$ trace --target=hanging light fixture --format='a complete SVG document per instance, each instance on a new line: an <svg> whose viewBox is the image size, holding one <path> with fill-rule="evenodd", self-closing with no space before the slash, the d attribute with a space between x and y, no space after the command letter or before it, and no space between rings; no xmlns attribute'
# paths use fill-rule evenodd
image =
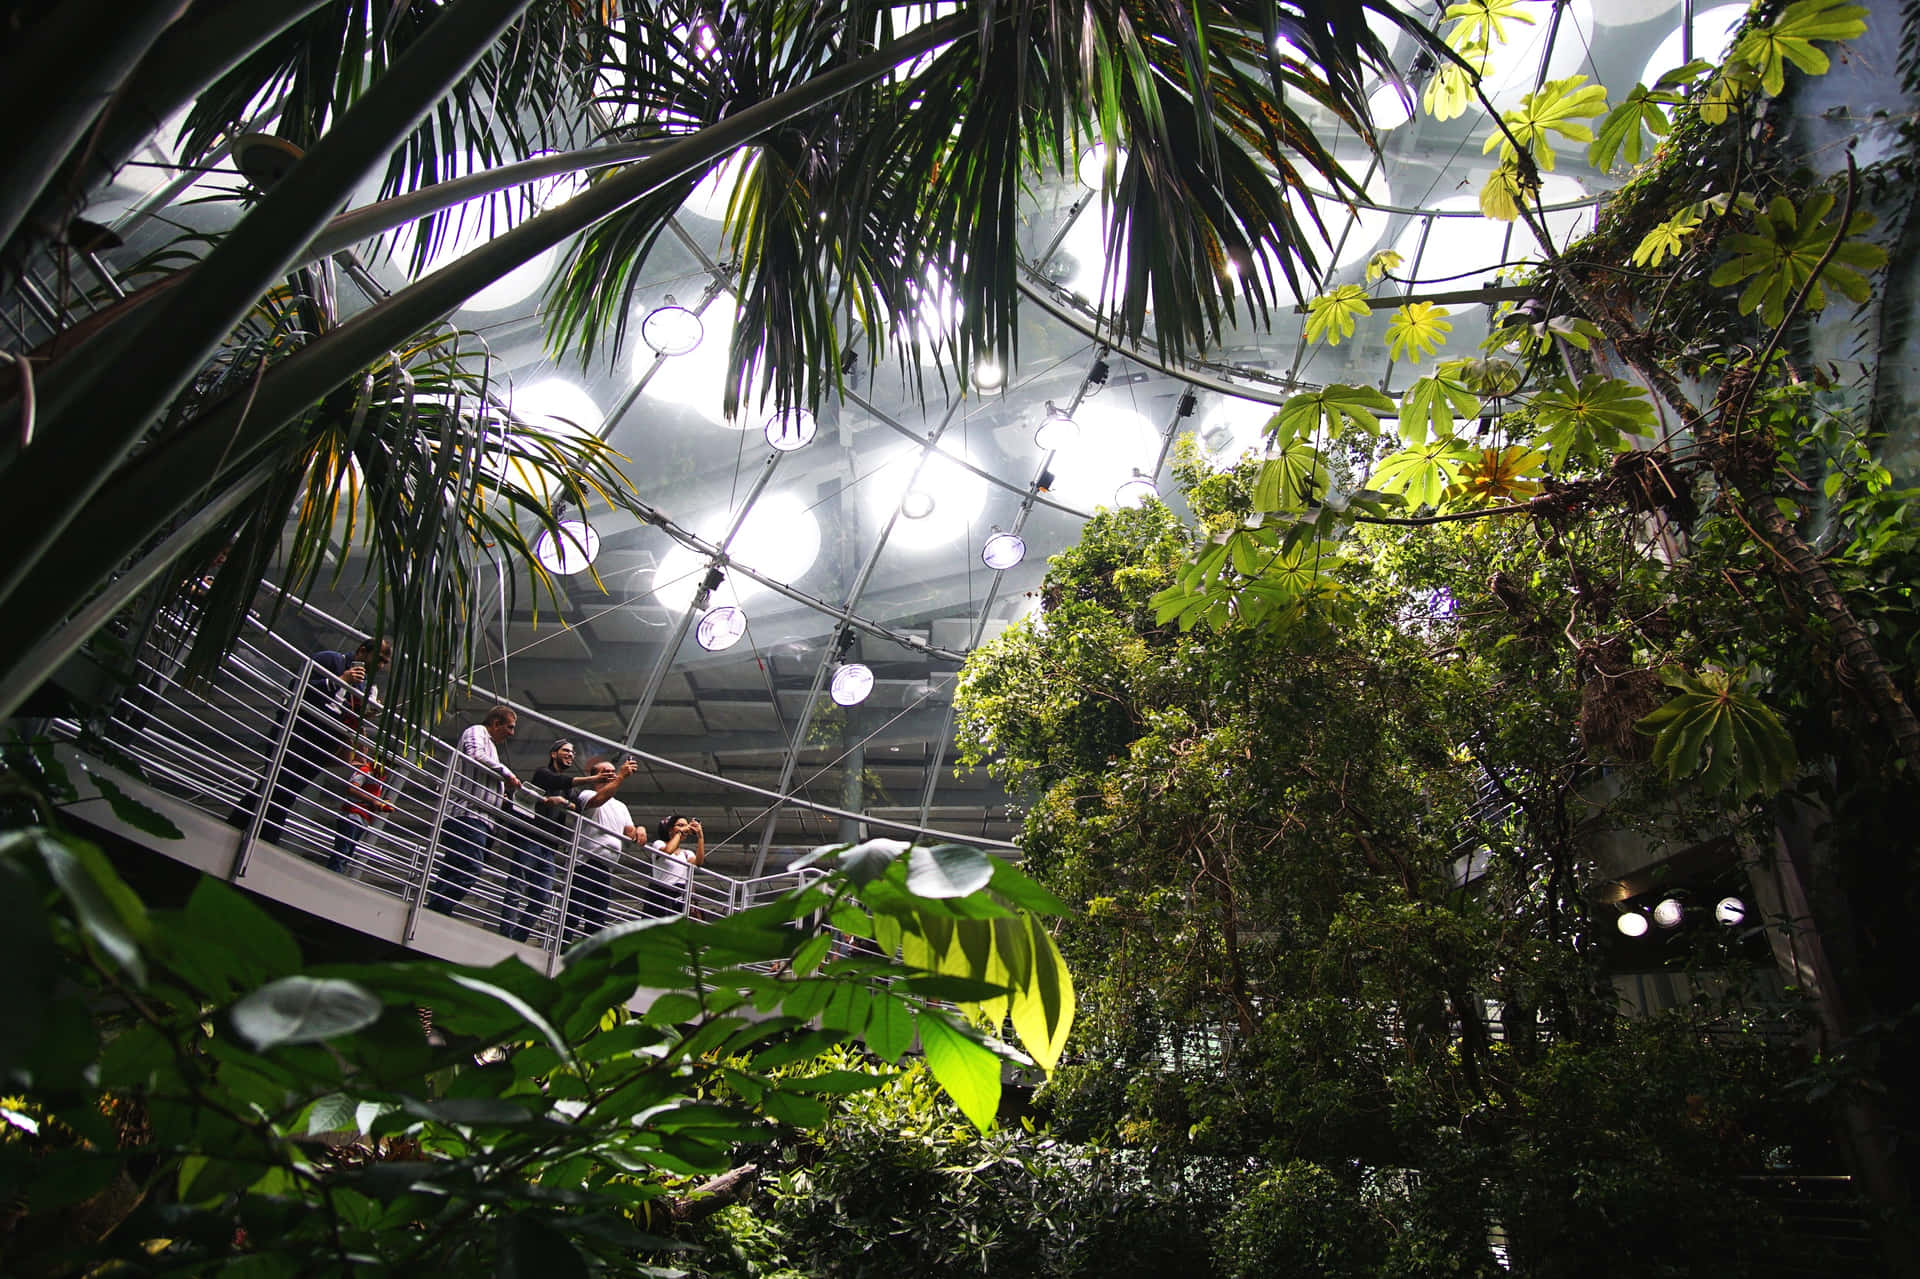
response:
<svg viewBox="0 0 1920 1279"><path fill-rule="evenodd" d="M1069 413L1056 407L1052 401L1048 401L1045 417L1036 431L1035 443L1044 452L1056 452L1075 443L1079 436L1079 426Z"/></svg>
<svg viewBox="0 0 1920 1279"><path fill-rule="evenodd" d="M533 547L536 560L550 573L563 576L576 574L588 568L596 557L600 546L600 538L588 523L582 520L560 520L554 528L543 530L537 538Z"/></svg>
<svg viewBox="0 0 1920 1279"><path fill-rule="evenodd" d="M764 429L765 438L770 446L781 452L791 452L804 447L814 439L817 433L817 421L813 413L805 408L796 407L780 410L767 419Z"/></svg>
<svg viewBox="0 0 1920 1279"><path fill-rule="evenodd" d="M1620 933L1630 938L1645 936L1649 929L1649 923L1645 915L1638 911L1628 910L1619 915L1616 920L1616 925Z"/></svg>
<svg viewBox="0 0 1920 1279"><path fill-rule="evenodd" d="M919 489L911 489L901 498L900 509L902 516L910 520L921 520L931 515L935 508L935 499L930 493Z"/></svg>
<svg viewBox="0 0 1920 1279"><path fill-rule="evenodd" d="M678 305L672 295L667 294L663 305L649 312L641 323L641 338L659 355L669 357L683 355L693 351L701 342L705 330L700 317L692 311Z"/></svg>
<svg viewBox="0 0 1920 1279"><path fill-rule="evenodd" d="M974 386L979 390L988 391L999 389L1005 382L1005 370L998 362L990 357L983 356L974 364L973 373Z"/></svg>
<svg viewBox="0 0 1920 1279"><path fill-rule="evenodd" d="M844 707L850 707L861 703L870 695L875 681L874 675L870 668L862 663L855 662L842 665L835 671L831 684L831 695L834 702Z"/></svg>
<svg viewBox="0 0 1920 1279"><path fill-rule="evenodd" d="M983 545L981 555L983 563L990 569L1005 570L1016 566L1022 562L1026 553L1026 545L1023 539L1016 534L1001 531L996 529Z"/></svg>
<svg viewBox="0 0 1920 1279"><path fill-rule="evenodd" d="M1732 927L1737 926L1743 922L1746 916L1747 908L1741 897L1729 895L1716 902L1714 913L1715 920L1723 926Z"/></svg>
<svg viewBox="0 0 1920 1279"><path fill-rule="evenodd" d="M1125 481L1116 489L1115 496L1116 505L1123 508L1138 508L1150 500L1157 500L1160 494L1155 481L1136 468L1129 479Z"/></svg>
<svg viewBox="0 0 1920 1279"><path fill-rule="evenodd" d="M1685 911L1683 903L1676 897L1667 897L1655 905L1652 914L1654 923L1664 929L1676 928L1684 921Z"/></svg>
<svg viewBox="0 0 1920 1279"><path fill-rule="evenodd" d="M729 605L710 610L701 619L696 628L696 640L703 649L715 652L724 651L738 642L746 632L748 618L740 608Z"/></svg>

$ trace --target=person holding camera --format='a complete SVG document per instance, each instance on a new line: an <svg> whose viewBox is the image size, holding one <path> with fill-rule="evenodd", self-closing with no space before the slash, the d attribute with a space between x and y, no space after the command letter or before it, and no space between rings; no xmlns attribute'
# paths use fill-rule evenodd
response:
<svg viewBox="0 0 1920 1279"><path fill-rule="evenodd" d="M690 908L688 889L692 867L703 866L707 855L703 827L697 818L674 814L663 818L656 829L656 838L646 846L654 854L653 877L657 889L656 900L665 907L665 914L677 914Z"/></svg>
<svg viewBox="0 0 1920 1279"><path fill-rule="evenodd" d="M644 845L648 837L644 828L635 824L628 806L613 796L623 782L637 770L637 763L629 756L616 767L610 756L600 755L588 760L588 771L574 800L590 826L583 832L581 854L576 865L567 910L567 931L575 935L591 934L605 927L609 920L613 872L620 859L623 839Z"/></svg>
<svg viewBox="0 0 1920 1279"><path fill-rule="evenodd" d="M288 713L295 717L259 833L266 842L279 843L296 799L322 771L349 758L350 724L357 728L363 709L373 694L368 679L392 661L391 641L377 636L360 643L351 654L325 649L308 655L308 669ZM228 824L245 830L260 805L260 789L255 789L227 817Z"/></svg>

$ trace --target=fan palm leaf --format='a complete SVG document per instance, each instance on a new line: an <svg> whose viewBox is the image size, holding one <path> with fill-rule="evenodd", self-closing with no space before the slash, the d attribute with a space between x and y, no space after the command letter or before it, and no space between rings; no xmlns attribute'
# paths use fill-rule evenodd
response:
<svg viewBox="0 0 1920 1279"><path fill-rule="evenodd" d="M1171 357L1206 347L1242 304L1263 320L1284 283L1297 295L1314 262L1288 194L1304 187L1303 171L1338 190L1354 189L1300 112L1310 103L1364 129L1362 74L1387 54L1363 19L1375 11L1417 30L1383 0L1288 6L1252 2L1194 8L1168 0L1098 0L1094 3L981 0L954 17L960 38L894 74L785 122L742 169L728 228L739 269L740 312L726 405L735 414L752 395L815 406L836 385L846 333L866 326L915 369L930 327L940 364L967 368L978 355L1014 351L1019 198L1039 173L1067 167L1080 141L1097 136L1127 143L1130 157L1115 183L1111 244L1128 249L1125 274L1111 276L1113 331L1124 340L1149 336ZM693 54L634 40L624 64L627 105L646 108L667 130L698 130L855 52L891 47L901 36L887 11L849 7L806 19L772 4L777 20L713 28L711 49ZM575 244L548 294L549 345L591 357L608 335L618 349L639 279L635 268L699 173L622 211Z"/></svg>

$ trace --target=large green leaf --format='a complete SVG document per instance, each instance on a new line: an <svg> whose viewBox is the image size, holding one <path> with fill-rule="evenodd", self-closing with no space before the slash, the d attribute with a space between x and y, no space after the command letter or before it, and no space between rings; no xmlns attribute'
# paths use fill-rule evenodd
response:
<svg viewBox="0 0 1920 1279"><path fill-rule="evenodd" d="M1771 22L1755 24L1735 45L1732 56L1756 68L1763 90L1770 95L1779 95L1785 86L1785 66L1789 61L1807 75L1824 75L1831 65L1826 53L1815 47L1815 42L1838 42L1852 39L1866 33L1868 9L1844 0L1794 0Z"/></svg>
<svg viewBox="0 0 1920 1279"><path fill-rule="evenodd" d="M258 989L234 1005L229 1014L235 1030L259 1051L284 1044L318 1043L365 1028L379 1019L384 1005L378 997L359 984L343 980L296 975L279 979Z"/></svg>
<svg viewBox="0 0 1920 1279"><path fill-rule="evenodd" d="M919 1019L919 1033L926 1061L936 1080L980 1131L988 1131L993 1125L998 1111L1002 1089L1000 1059L994 1052L939 1017L925 1015Z"/></svg>
<svg viewBox="0 0 1920 1279"><path fill-rule="evenodd" d="M959 845L947 844L929 848L915 847L908 853L907 889L918 896L935 899L964 897L987 887L994 875L993 859L979 850Z"/></svg>
<svg viewBox="0 0 1920 1279"><path fill-rule="evenodd" d="M1322 428L1333 436L1350 427L1361 429L1371 436L1379 433L1381 416L1390 416L1397 410L1394 401L1378 388L1333 384L1312 392L1304 392L1288 398L1273 422L1274 445L1283 446L1294 441L1311 441Z"/></svg>
<svg viewBox="0 0 1920 1279"><path fill-rule="evenodd" d="M1674 671L1662 672L1662 679L1677 695L1635 724L1638 731L1654 737L1652 764L1674 783L1698 773L1700 783L1709 793L1731 791L1735 798L1770 794L1789 784L1798 768L1793 742L1776 714L1756 697L1737 686L1732 673L1709 668L1696 676Z"/></svg>
<svg viewBox="0 0 1920 1279"><path fill-rule="evenodd" d="M1882 247L1853 240L1876 223L1873 214L1856 211L1843 231L1824 222L1836 200L1830 192L1816 192L1797 208L1785 195L1775 196L1755 220L1754 231L1731 234L1725 242L1735 255L1714 271L1709 282L1716 287L1749 280L1737 303L1742 315L1758 310L1764 323L1780 325L1787 304L1813 279L1804 306L1811 312L1826 306L1825 287L1830 285L1850 300L1865 303L1871 291L1862 272L1880 267L1887 259ZM1837 238L1840 242L1816 279L1815 270Z"/></svg>
<svg viewBox="0 0 1920 1279"><path fill-rule="evenodd" d="M1570 459L1591 462L1626 446L1625 436L1650 434L1658 419L1645 390L1634 383L1589 373L1576 384L1564 377L1555 380L1532 398L1531 406L1541 431L1536 442L1547 447L1550 464L1557 471Z"/></svg>

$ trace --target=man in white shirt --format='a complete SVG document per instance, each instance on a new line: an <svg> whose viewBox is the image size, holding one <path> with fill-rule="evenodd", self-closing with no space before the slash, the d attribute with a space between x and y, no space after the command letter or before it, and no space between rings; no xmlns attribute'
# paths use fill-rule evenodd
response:
<svg viewBox="0 0 1920 1279"><path fill-rule="evenodd" d="M638 769L635 761L628 757L617 768L607 755L590 758L583 788L575 797L576 805L585 816L587 827L582 833L581 854L575 867L567 909L567 930L570 935L587 935L607 927L614 869L620 859L624 840L643 845L647 838L645 829L636 825L627 806L613 796L621 784Z"/></svg>
<svg viewBox="0 0 1920 1279"><path fill-rule="evenodd" d="M511 740L517 731L517 714L510 706L496 705L487 712L481 723L465 729L458 742L459 754L452 760L449 802L441 830L440 858L425 908L451 914L481 873L493 837L495 816L522 781L500 760L499 747Z"/></svg>

